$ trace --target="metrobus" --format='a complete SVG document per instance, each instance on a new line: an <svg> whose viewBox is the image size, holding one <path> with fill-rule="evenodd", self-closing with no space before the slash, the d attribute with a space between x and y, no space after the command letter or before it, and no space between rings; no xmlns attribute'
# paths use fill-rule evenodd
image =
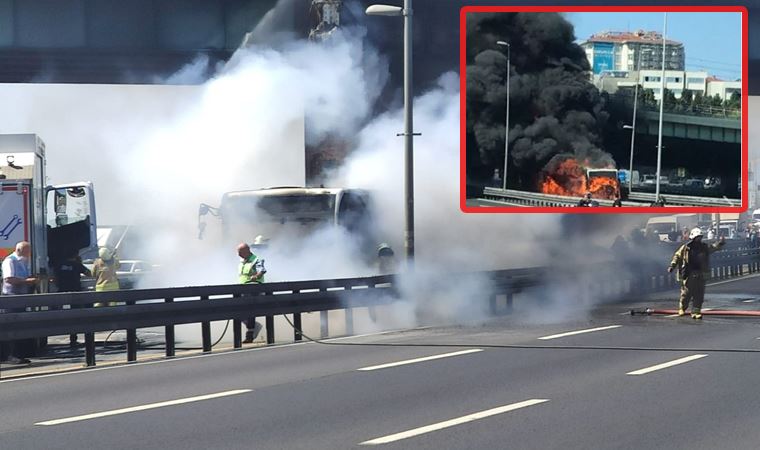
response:
<svg viewBox="0 0 760 450"><path fill-rule="evenodd" d="M222 236L226 239L249 242L259 234L271 239L290 240L307 237L321 228L340 228L359 241L362 247L376 245L371 196L368 191L348 188L298 187L287 186L261 189L235 191L224 193L218 207L201 204L199 210L199 238L203 237L206 225L203 219L208 213L221 219Z"/></svg>

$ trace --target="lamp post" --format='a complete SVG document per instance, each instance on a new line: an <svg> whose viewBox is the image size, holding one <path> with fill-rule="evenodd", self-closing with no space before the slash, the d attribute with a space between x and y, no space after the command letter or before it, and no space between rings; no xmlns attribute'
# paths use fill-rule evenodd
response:
<svg viewBox="0 0 760 450"><path fill-rule="evenodd" d="M655 202L659 202L660 196L660 185L661 163L662 143L663 121L663 115L665 95L665 68L666 46L667 20L667 14L665 11L664 16L663 36L662 61L661 90L661 95L659 117L658 148L657 159L656 183Z"/></svg>
<svg viewBox="0 0 760 450"><path fill-rule="evenodd" d="M404 0L403 8L397 6L383 5L371 5L366 10L366 15L391 16L402 16L404 20L404 132L397 136L404 136L405 160L405 250L408 270L412 268L414 257L414 194L413 171L413 136L418 134L413 133L413 113L412 76L413 72L412 57L412 19L413 15L412 0Z"/></svg>
<svg viewBox="0 0 760 450"><path fill-rule="evenodd" d="M508 147L509 125L509 114L510 110L509 106L510 98L510 65L511 47L509 43L504 41L497 41L496 44L507 48L506 75L506 106L505 141L504 160L503 185L503 189L507 190L507 180L508 158Z"/></svg>
<svg viewBox="0 0 760 450"><path fill-rule="evenodd" d="M629 170L629 195L632 191L633 167L634 146L635 134L636 120L637 108L638 90L640 78L640 69L641 55L639 54L637 58L637 64L634 99L632 123L631 125L624 125L624 129L631 129L630 159Z"/></svg>

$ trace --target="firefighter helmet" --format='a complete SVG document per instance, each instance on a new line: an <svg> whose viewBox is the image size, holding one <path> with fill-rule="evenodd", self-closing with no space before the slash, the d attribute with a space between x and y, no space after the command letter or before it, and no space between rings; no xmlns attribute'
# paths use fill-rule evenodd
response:
<svg viewBox="0 0 760 450"><path fill-rule="evenodd" d="M110 261L113 257L113 252L107 247L101 247L98 252L98 256L103 260L106 261Z"/></svg>
<svg viewBox="0 0 760 450"><path fill-rule="evenodd" d="M393 250L388 243L381 243L378 247L378 256L391 256L395 255Z"/></svg>
<svg viewBox="0 0 760 450"><path fill-rule="evenodd" d="M694 238L703 236L703 232L700 227L696 227L692 229L689 235L689 239L694 239Z"/></svg>
<svg viewBox="0 0 760 450"><path fill-rule="evenodd" d="M269 239L264 237L263 235L257 235L254 239L252 246L257 247L262 247L268 245Z"/></svg>

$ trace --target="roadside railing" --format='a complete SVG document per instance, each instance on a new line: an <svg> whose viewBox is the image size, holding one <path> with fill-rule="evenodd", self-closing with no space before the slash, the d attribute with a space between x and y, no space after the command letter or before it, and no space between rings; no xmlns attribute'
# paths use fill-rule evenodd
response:
<svg viewBox="0 0 760 450"><path fill-rule="evenodd" d="M250 316L265 317L267 344L275 342L274 316L284 314L293 315L294 341L303 339L301 313L320 312L320 338L329 335L328 310L345 310L345 334L353 334L353 309L385 305L402 300L405 276L384 275L346 279L320 280L243 285L232 285L126 290L107 292L55 293L0 297L0 308L10 312L0 314L0 341L85 333L85 365L95 366L95 331L126 330L127 361L136 361L138 345L136 333L137 328L164 327L166 357L176 356L174 326L182 324L201 323L202 351L211 352L211 321L233 320L233 348L242 348L241 321ZM515 294L549 285L554 282L569 283L582 289L573 291L598 298L621 299L676 286L675 274L664 271L669 263L670 246L654 245L658 250L642 261L623 254L617 261L586 265L565 264L561 267L539 267L474 273L487 287L486 307L495 315L512 312ZM760 249L742 248L736 248L718 251L712 257L712 274L714 278L723 279L760 271ZM453 281L451 274L426 281L445 286L468 274L458 274ZM107 304L116 301L116 306L92 307L97 303Z"/></svg>

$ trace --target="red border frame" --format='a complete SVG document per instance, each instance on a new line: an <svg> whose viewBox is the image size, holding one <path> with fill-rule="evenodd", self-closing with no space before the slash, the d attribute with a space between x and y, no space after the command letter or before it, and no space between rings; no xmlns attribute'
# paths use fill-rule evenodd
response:
<svg viewBox="0 0 760 450"><path fill-rule="evenodd" d="M651 214L672 213L739 213L748 210L748 93L747 89L748 77L748 9L743 6L506 6L502 7L478 6L465 6L460 9L460 209L466 213L503 213L507 212L530 213L577 213L581 214L614 213L647 213ZM738 12L742 14L742 126L741 137L742 143L741 170L742 190L741 207L667 207L663 208L643 207L625 207L621 208L607 207L585 208L563 207L506 207L479 206L475 207L466 205L466 13L483 13L484 12Z"/></svg>

